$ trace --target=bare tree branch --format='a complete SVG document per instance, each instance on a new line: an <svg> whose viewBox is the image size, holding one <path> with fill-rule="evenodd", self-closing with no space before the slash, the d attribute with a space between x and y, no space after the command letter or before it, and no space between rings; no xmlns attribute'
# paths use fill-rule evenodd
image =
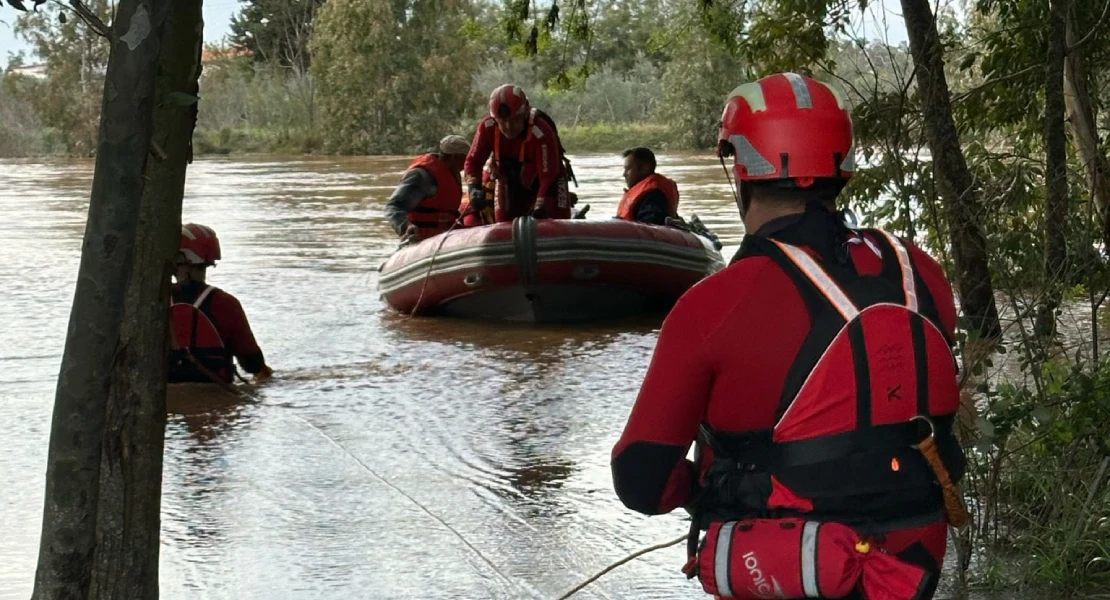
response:
<svg viewBox="0 0 1110 600"><path fill-rule="evenodd" d="M82 20L86 22L93 31L102 37L109 39L111 38L111 29L87 6L79 0L70 0L70 5Z"/></svg>

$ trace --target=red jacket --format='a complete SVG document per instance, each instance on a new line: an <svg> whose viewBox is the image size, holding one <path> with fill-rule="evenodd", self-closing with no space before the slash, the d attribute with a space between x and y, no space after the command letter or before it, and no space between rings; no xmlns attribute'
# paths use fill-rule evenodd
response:
<svg viewBox="0 0 1110 600"><path fill-rule="evenodd" d="M772 429L787 373L809 329L811 321L804 300L789 276L768 258L756 256L739 261L692 287L677 303L664 321L651 362L623 433L612 452L614 484L621 499L628 507L645 514L664 514L688 503L700 480L692 462L685 458L703 420L716 430L748 431ZM911 244L912 263L934 299L944 331L952 340L956 323L956 312L951 288L939 263ZM890 543L903 547L913 541L922 541L937 561L943 557L946 528L943 523L890 536ZM850 258L861 274L877 274L883 263L867 243L850 243Z"/></svg>
<svg viewBox="0 0 1110 600"><path fill-rule="evenodd" d="M479 123L464 165L464 172L467 183L480 183L482 179L482 170L497 145L498 155L494 158L498 164L497 171L498 179L504 181L511 176L517 176L519 180L507 188L511 190L521 186L529 191L528 197L508 199L512 203L525 202L539 204L545 199L556 198L559 192L556 182L565 175L559 139L553 128L543 118L534 118L534 112L525 133L514 139L508 139L500 131L492 117L487 116Z"/></svg>
<svg viewBox="0 0 1110 600"><path fill-rule="evenodd" d="M261 371L265 364L264 356L256 340L243 308L237 298L222 289L214 289L201 306L201 311L210 318L230 355L236 358L243 369L252 374ZM192 304L208 286L200 283L185 288L174 285L172 301Z"/></svg>

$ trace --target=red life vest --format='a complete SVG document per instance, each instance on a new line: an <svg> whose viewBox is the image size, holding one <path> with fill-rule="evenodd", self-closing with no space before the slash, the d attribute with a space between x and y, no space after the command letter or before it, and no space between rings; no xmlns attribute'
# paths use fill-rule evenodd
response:
<svg viewBox="0 0 1110 600"><path fill-rule="evenodd" d="M185 348L202 365L228 383L232 381L234 370L231 356L214 324L203 308L210 296L219 289L209 285L192 304L181 302L171 302L171 323L178 350L170 354L169 382L212 382L208 376L200 372L185 354Z"/></svg>
<svg viewBox="0 0 1110 600"><path fill-rule="evenodd" d="M617 218L629 221L635 221L636 210L643 199L649 192L656 190L662 191L668 202L669 216L677 219L677 210L679 202L679 195L677 184L672 180L664 176L653 173L639 182L624 193L617 210Z"/></svg>
<svg viewBox="0 0 1110 600"><path fill-rule="evenodd" d="M929 290L914 269L910 253L898 239L880 230L863 230L868 235L853 241L866 243L882 257L882 271L876 276L860 275L851 264L839 265L816 259L802 248L759 236L746 236L737 259L766 256L789 275L807 305L811 326L785 382L773 429L744 433L715 431L704 422L698 435L698 461L702 461L703 444L713 450L713 460L703 478L702 494L696 499L688 551L691 557L684 570L690 578L697 575L708 593L731 589L719 583L749 572L741 568L757 551L779 566L780 581L789 588L804 584L807 597L820 588L817 571L806 569L806 560L833 569L832 577L862 578L855 556L818 543L815 523L835 523L849 528L838 535L842 545L883 533L936 523L945 517L944 499L936 476L916 445L933 430L940 456L954 481L962 475L965 460L951 429L959 404L956 362ZM883 568L909 582L901 591L876 592L868 597L898 599L925 597L930 578L909 566L892 563ZM733 527L812 527L812 531L798 539L753 528L739 538L732 537ZM749 594L740 593L736 586L729 597L746 598L768 597L759 585ZM699 552L697 544L698 528L709 532ZM802 570L794 572L796 557L802 556Z"/></svg>
<svg viewBox="0 0 1110 600"><path fill-rule="evenodd" d="M926 418L934 424L937 445L953 480L963 474L963 456L951 428L959 403L956 362L928 289L914 269L909 252L897 238L878 230L866 230L866 240L883 258L882 272L875 276L860 276L853 267L819 262L800 248L759 236L747 236L739 257L766 256L790 276L808 306L812 325L785 383L773 430L739 433L718 432L703 424L700 440L714 450L714 460L705 477L711 490L705 501L706 517L738 518L790 514L840 522L878 532L921 525L943 518L944 503L937 478L915 446L930 432Z"/></svg>
<svg viewBox="0 0 1110 600"><path fill-rule="evenodd" d="M426 154L416 158L407 169L423 168L433 175L436 182L436 192L434 196L422 200L415 208L408 212L408 220L418 227L422 238L426 238L447 231L458 217L462 191L461 182L457 173L453 173L446 163L435 154Z"/></svg>

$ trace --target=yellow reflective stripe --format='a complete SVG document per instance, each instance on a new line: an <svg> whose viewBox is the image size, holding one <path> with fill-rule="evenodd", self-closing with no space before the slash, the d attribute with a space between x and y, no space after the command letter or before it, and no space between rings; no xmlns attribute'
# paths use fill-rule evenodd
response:
<svg viewBox="0 0 1110 600"><path fill-rule="evenodd" d="M822 293L833 305L846 321L852 321L860 312L837 284L831 279L819 264L802 249L772 240L777 246L783 250L790 259Z"/></svg>
<svg viewBox="0 0 1110 600"><path fill-rule="evenodd" d="M908 251L898 239L884 231L878 230L887 240L894 249L900 265L907 308L914 312L918 312L919 305L913 273L912 267Z"/></svg>

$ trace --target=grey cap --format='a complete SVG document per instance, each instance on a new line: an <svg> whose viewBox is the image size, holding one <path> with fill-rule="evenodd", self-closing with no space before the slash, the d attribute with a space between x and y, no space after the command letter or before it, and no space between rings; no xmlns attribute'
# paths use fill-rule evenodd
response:
<svg viewBox="0 0 1110 600"><path fill-rule="evenodd" d="M465 155L469 153L470 147L470 143L464 138L457 135L448 135L441 140L439 146L441 154L448 155Z"/></svg>

